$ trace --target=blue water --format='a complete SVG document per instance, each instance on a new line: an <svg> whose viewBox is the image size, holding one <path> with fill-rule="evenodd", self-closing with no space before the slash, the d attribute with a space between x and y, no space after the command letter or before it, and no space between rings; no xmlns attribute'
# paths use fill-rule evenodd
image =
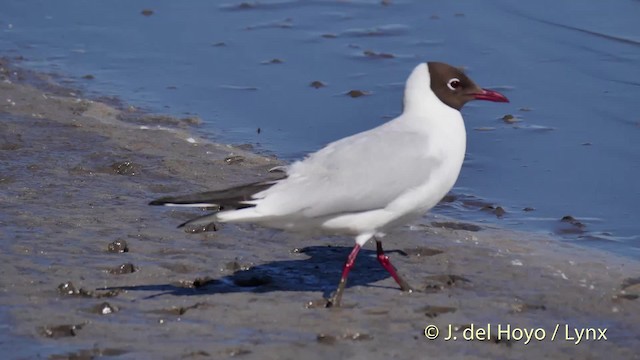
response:
<svg viewBox="0 0 640 360"><path fill-rule="evenodd" d="M508 212L502 219L462 206L445 207L441 211L465 219L492 222L521 229L553 232L563 215L571 215L587 225L585 233L570 235L571 239L632 256L640 255L640 225L636 219L640 201L640 112L638 98L640 94L640 1L540 1L530 2L461 0L456 2L392 1L387 7L376 1L261 1L245 10L239 2L189 1L37 1L3 0L0 6L0 54L25 57L23 66L64 76L89 92L118 96L128 102L158 112L199 114L206 122L199 131L217 141L255 144L259 151L272 152L285 159L295 159L333 140L379 125L399 113L404 79L419 61L438 60L467 67L469 75L481 86L498 89L510 98L511 104L474 103L464 109L468 132L468 159L454 191L503 206ZM371 95L353 99L343 94L352 89L371 91ZM512 126L499 119L506 114L517 115L522 121ZM365 57L364 50L393 54L393 58ZM317 79L329 86L317 90L308 85ZM154 10L152 16L142 16L142 9ZM86 73L96 76L94 80L81 80ZM534 212L522 212L523 207L536 208ZM283 60L281 64L268 64L273 59Z"/></svg>

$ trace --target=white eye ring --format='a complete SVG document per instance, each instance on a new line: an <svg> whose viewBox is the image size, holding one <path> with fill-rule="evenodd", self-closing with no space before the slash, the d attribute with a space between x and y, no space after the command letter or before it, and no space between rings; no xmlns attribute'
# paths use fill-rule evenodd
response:
<svg viewBox="0 0 640 360"><path fill-rule="evenodd" d="M447 83L448 88L453 91L460 87L461 83L459 79L457 78L451 78Z"/></svg>

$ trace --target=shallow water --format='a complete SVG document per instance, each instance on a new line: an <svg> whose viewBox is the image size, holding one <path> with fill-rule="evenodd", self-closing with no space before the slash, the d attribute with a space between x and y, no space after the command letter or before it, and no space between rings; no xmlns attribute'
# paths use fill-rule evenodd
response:
<svg viewBox="0 0 640 360"><path fill-rule="evenodd" d="M386 252L415 291L404 295L378 263L371 246L362 250L345 291L344 308L324 309L324 297L334 289L352 240L341 237L315 238L248 225L224 225L221 231L187 235L174 227L200 211L151 207L139 199L152 199L184 189L197 190L213 178L218 187L255 179L277 163L276 159L213 143L184 141L192 135L188 130L160 131L118 121L133 114L73 96L54 96L71 90L48 85L45 91L9 82L41 77L18 68L9 75L3 68L0 97L16 103L0 106L0 161L4 170L0 175L0 274L0 324L0 352L8 358L187 358L207 356L217 358L241 355L246 359L317 358L415 358L427 353L436 358L506 358L518 351L527 359L605 357L630 359L637 355L637 325L640 321L639 261L560 242L545 236L449 220L433 213L395 232L385 240ZM425 325L464 327L492 323L553 329L560 319L570 325L608 327L612 336L607 341L580 344L549 340L526 343L492 337L490 341L436 342L422 338ZM440 211L454 211L459 216L478 214L487 201L461 193L447 199ZM113 252L113 243L126 241L128 252ZM230 152L244 157L244 161L227 163ZM570 218L563 224L571 229L578 220ZM488 215L501 212L497 207L484 209ZM140 123L149 124L150 116L142 116Z"/></svg>
<svg viewBox="0 0 640 360"><path fill-rule="evenodd" d="M507 212L502 218L457 201L438 210L459 218L490 222L531 230L551 232L620 253L638 255L640 226L636 221L640 192L636 179L640 176L640 122L637 99L640 89L640 28L635 23L640 13L639 1L561 3L546 1L519 3L504 1L413 2L392 0L387 7L378 1L263 1L243 6L240 2L174 1L127 3L66 1L62 2L4 0L0 12L0 53L11 56L24 56L24 66L54 73L91 93L113 95L150 110L180 115L191 111L205 120L200 130L216 141L253 144L259 151L272 152L285 159L295 159L333 140L379 125L400 112L403 82L415 64L427 60L440 60L467 67L470 76L482 86L497 89L509 96L511 104L474 103L464 109L469 134L468 158L454 192L464 198L480 198L483 202L502 206ZM586 227L566 230L559 219L570 214ZM344 94L353 89L371 93L354 99ZM522 121L509 125L500 119L510 113ZM328 85L317 90L308 84L320 80ZM154 10L151 16L140 14L143 9ZM530 212L521 211L526 207L536 208Z"/></svg>

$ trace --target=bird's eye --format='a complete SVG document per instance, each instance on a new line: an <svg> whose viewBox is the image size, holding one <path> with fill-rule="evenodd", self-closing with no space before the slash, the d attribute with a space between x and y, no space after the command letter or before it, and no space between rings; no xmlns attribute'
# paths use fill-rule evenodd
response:
<svg viewBox="0 0 640 360"><path fill-rule="evenodd" d="M453 78L448 81L447 85L450 90L454 91L461 86L461 83L459 79L457 78Z"/></svg>

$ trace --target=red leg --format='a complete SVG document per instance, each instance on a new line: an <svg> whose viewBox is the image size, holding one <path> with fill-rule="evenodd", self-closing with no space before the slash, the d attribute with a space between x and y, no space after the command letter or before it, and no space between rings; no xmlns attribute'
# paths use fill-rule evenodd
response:
<svg viewBox="0 0 640 360"><path fill-rule="evenodd" d="M400 286L402 291L412 291L411 287L409 286L407 282L398 275L395 268L391 263L388 256L384 254L381 241L376 239L377 254L377 258L380 263L391 275L394 279Z"/></svg>
<svg viewBox="0 0 640 360"><path fill-rule="evenodd" d="M344 265L342 275L337 289L333 296L328 300L327 307L339 307L340 305L343 292L346 285L348 275L350 271L354 266L355 261L358 254L361 248L360 245L356 244L351 252L348 257Z"/></svg>

